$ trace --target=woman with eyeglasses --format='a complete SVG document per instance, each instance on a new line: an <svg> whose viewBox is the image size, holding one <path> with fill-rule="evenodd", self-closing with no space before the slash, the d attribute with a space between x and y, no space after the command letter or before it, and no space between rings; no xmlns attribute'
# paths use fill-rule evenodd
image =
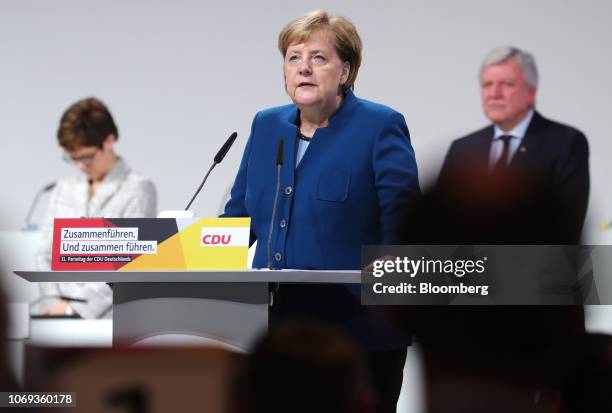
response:
<svg viewBox="0 0 612 413"><path fill-rule="evenodd" d="M64 160L74 165L81 172L71 177L59 180L50 198L49 210L43 227L41 247L37 258L39 270L49 270L51 261L51 253L53 226L53 219L58 217L65 218L93 217L126 218L154 217L156 213L156 190L152 182L133 173L124 160L114 152L114 147L119 135L114 121L107 107L98 99L91 97L76 102L68 108L62 116L57 134L59 143L64 151ZM83 318L101 318L109 315L112 307L112 290L104 283L40 283L42 299L32 309L33 314L42 315L70 315L75 314Z"/></svg>

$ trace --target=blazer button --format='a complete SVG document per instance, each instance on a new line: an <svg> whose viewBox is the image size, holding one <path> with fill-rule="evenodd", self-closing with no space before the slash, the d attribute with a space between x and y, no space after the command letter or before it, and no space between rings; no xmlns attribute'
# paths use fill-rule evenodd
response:
<svg viewBox="0 0 612 413"><path fill-rule="evenodd" d="M282 255L278 252L274 254L274 258L277 262L281 261L282 257Z"/></svg>
<svg viewBox="0 0 612 413"><path fill-rule="evenodd" d="M284 190L285 195L290 196L293 192L293 188L291 186L287 186Z"/></svg>
<svg viewBox="0 0 612 413"><path fill-rule="evenodd" d="M281 228L285 228L287 225L287 221L284 219L283 218L280 222L280 224L279 224Z"/></svg>

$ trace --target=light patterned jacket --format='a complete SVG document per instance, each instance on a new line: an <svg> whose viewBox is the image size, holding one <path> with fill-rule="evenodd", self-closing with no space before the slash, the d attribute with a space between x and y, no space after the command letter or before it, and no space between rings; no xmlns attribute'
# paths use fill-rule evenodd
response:
<svg viewBox="0 0 612 413"><path fill-rule="evenodd" d="M157 199L155 186L151 181L134 174L124 161L120 158L105 178L92 198L88 200L89 188L88 179L83 173L59 180L50 197L49 209L43 225L41 245L37 258L38 270L50 271L53 225L53 218L105 217L110 218L125 218L156 217ZM112 307L112 289L105 283L40 283L41 298L31 309L32 314L39 314L50 304L59 298L67 300L71 309L83 318L101 318L110 316Z"/></svg>

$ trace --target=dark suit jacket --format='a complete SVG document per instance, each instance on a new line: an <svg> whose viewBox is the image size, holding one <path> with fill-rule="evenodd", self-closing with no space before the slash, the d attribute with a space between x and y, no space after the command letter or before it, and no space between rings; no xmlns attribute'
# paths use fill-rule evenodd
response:
<svg viewBox="0 0 612 413"><path fill-rule="evenodd" d="M578 244L587 208L589 189L589 150L585 135L576 129L547 119L535 112L520 146L513 157L504 177L493 176L488 169L490 147L494 133L492 125L453 142L447 154L436 188L436 197L443 199L447 210L444 225L465 239L456 239L457 243L520 244Z"/></svg>

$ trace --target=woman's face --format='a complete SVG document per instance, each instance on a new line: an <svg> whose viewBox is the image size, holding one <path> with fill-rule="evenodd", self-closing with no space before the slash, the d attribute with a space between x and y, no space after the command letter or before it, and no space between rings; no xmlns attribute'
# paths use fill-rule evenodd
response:
<svg viewBox="0 0 612 413"><path fill-rule="evenodd" d="M284 60L284 73L287 93L296 105L302 108L319 106L323 108L332 105L339 96L339 87L347 81L349 70L349 63L341 61L329 36L324 32L316 32L306 40L299 43L293 43L288 48Z"/></svg>
<svg viewBox="0 0 612 413"><path fill-rule="evenodd" d="M69 160L90 179L95 181L103 178L112 168L115 158L113 150L114 136L111 135L103 142L102 149L95 146L87 146L79 147L73 150L66 152L66 158Z"/></svg>

